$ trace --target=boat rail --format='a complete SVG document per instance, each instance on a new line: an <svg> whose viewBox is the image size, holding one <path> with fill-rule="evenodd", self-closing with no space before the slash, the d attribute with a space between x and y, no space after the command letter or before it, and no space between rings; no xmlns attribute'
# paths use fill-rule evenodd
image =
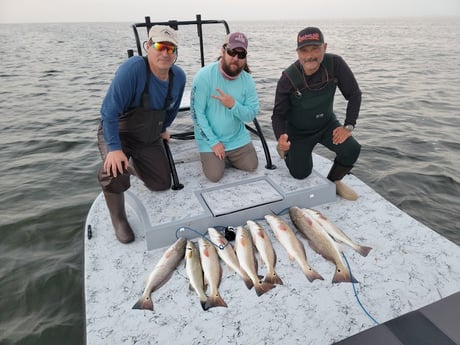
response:
<svg viewBox="0 0 460 345"><path fill-rule="evenodd" d="M136 44L137 55L143 56L143 44L140 36L139 29L145 28L147 37L151 27L158 25L169 26L175 30L179 30L181 26L187 26L194 25L196 26L200 50L200 59L201 67L205 66L203 34L202 25L213 25L217 24L223 25L226 34L230 33L229 24L224 20L203 20L200 14L196 14L196 20L178 21L179 20L158 21L151 21L150 17L146 16L144 22L135 23L131 25L134 33ZM257 136L260 140L264 151L266 162L265 168L271 170L276 168L271 159L269 148L257 118L253 119L253 126L246 124L246 128L253 134ZM183 184L179 181L175 166L175 162L171 151L169 145L166 140L163 140L164 145L168 159L173 182L172 187L173 190L179 190L183 188ZM185 132L171 134L171 138L181 140L187 140L194 139L194 131L187 131ZM178 112L185 112L190 110L190 106L181 106ZM127 49L128 57L134 56L135 51L132 49Z"/></svg>

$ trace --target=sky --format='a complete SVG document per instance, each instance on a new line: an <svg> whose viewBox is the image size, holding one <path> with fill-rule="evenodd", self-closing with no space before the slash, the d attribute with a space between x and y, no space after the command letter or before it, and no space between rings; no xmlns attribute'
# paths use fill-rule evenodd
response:
<svg viewBox="0 0 460 345"><path fill-rule="evenodd" d="M154 20L194 20L196 14L201 14L203 19L248 20L277 20L301 19L393 17L450 16L460 16L460 0L315 0L229 0L225 1L217 0L167 0L163 2L152 0L0 0L0 23L36 23L59 22L136 22L148 15Z"/></svg>

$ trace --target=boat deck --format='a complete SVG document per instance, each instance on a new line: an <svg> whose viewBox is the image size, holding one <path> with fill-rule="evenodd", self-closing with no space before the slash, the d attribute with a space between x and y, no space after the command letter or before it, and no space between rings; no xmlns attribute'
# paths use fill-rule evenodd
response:
<svg viewBox="0 0 460 345"><path fill-rule="evenodd" d="M376 329L376 322L382 324L452 295L460 291L460 247L446 239L409 216L387 201L353 175L346 176L343 180L359 193L360 198L354 202L343 200L334 195L330 201L315 199L315 195L331 195L324 177L331 166L331 161L319 156L314 157L315 174L303 181L294 180L289 175L283 161L271 154L276 170L266 170L262 148L255 142L259 155L260 166L257 172L249 173L228 169L224 178L219 184L210 183L203 178L196 150L183 144L171 142L171 148L177 163L177 172L185 188L178 191L148 192L137 178L132 178L132 187L127 195L128 217L136 234L136 241L127 245L120 244L115 238L102 194L97 197L89 213L85 229L91 228L92 239L85 238L85 287L87 344L201 344L302 344L323 345L342 341L361 332ZM276 271L284 283L260 297L252 290L247 290L240 277L221 262L223 274L219 291L229 308L214 308L203 312L195 293L190 291L184 265L178 267L169 281L159 290L153 293L154 311L133 310L132 307L142 294L147 277L165 251L166 243L177 234L193 237L197 234L185 228L194 226L201 232L206 232L206 223L187 224L185 220L203 213L203 199L211 213L217 216L241 212L228 205L232 197L245 199L244 191L253 187L262 192L269 183L268 204L275 204L288 195L293 189L300 188L306 199L291 199L297 206L317 208L355 241L374 248L366 258L344 246L344 253L358 284L344 283L332 284L333 265L315 253L302 238L311 266L326 279L310 283L304 276L296 262L292 262L265 221L257 219L270 236L277 255ZM218 218L221 226L238 226L247 214L239 213L240 217ZM215 199L216 187L226 189L228 193ZM250 216L256 218L267 210L262 208ZM169 223L158 236L155 229ZM265 266L259 265L259 275L265 274ZM325 188L324 193L317 193L317 187ZM286 204L279 204L275 210L284 208ZM269 143L272 152L276 152L273 143ZM288 215L284 214L283 218L290 223ZM266 207L259 199L258 205Z"/></svg>
<svg viewBox="0 0 460 345"><path fill-rule="evenodd" d="M459 327L460 305L460 291L436 302L412 312L403 315L377 326L341 341L333 344L337 345L444 345L456 345L460 344L460 331Z"/></svg>

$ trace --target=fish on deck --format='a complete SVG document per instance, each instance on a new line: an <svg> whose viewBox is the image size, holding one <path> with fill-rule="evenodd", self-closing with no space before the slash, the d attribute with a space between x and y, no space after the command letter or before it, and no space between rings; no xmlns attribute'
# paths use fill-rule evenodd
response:
<svg viewBox="0 0 460 345"><path fill-rule="evenodd" d="M204 276L204 283L209 287L208 299L205 305L205 310L215 307L227 307L226 303L221 296L219 292L219 287L222 276L222 271L219 259L215 246L206 239L201 236L198 240L199 251L200 253L200 258Z"/></svg>
<svg viewBox="0 0 460 345"><path fill-rule="evenodd" d="M265 218L269 224L276 238L287 251L290 260L296 260L305 275L310 282L312 282L317 279L324 280L322 276L309 265L307 258L305 248L297 237L292 229L281 217L273 215L266 215Z"/></svg>
<svg viewBox="0 0 460 345"><path fill-rule="evenodd" d="M293 223L300 232L305 236L309 243L311 248L326 259L333 263L336 267L332 282L334 283L347 282L357 282L352 276L343 259L337 243L310 214L296 206L289 208L289 214Z"/></svg>
<svg viewBox="0 0 460 345"><path fill-rule="evenodd" d="M247 222L246 222L252 237L253 242L262 260L267 268L267 270L264 281L272 284L284 285L281 279L276 272L275 269L277 258L277 256L270 239L268 235L262 226L258 223L249 219Z"/></svg>
<svg viewBox="0 0 460 345"><path fill-rule="evenodd" d="M338 242L345 244L357 252L364 257L368 255L372 248L367 246L361 245L354 241L338 227L323 214L319 211L313 209L303 208L301 209L309 214L320 223L320 224L329 234L331 236Z"/></svg>
<svg viewBox="0 0 460 345"><path fill-rule="evenodd" d="M149 276L146 286L142 295L138 301L134 305L132 309L141 309L154 310L153 302L151 298L151 294L162 286L171 278L172 274L184 257L185 249L187 240L183 238L179 238L169 247L160 259Z"/></svg>
<svg viewBox="0 0 460 345"><path fill-rule="evenodd" d="M221 232L214 228L208 228L208 233L211 240L217 247L217 252L220 258L225 262L227 266L239 275L243 280L247 288L250 289L253 287L252 281L245 271L241 268L240 264L233 247Z"/></svg>
<svg viewBox="0 0 460 345"><path fill-rule="evenodd" d="M203 273L200 258L199 250L194 241L188 240L186 245L185 254L185 259L186 271L190 284L190 289L195 291L199 298L200 304L203 310L206 310L208 298L205 292Z"/></svg>
<svg viewBox="0 0 460 345"><path fill-rule="evenodd" d="M267 282L261 280L261 278L258 274L258 267L254 252L251 236L249 232L246 228L242 226L238 226L236 231L235 246L235 250L239 261L241 266L252 280L257 296L260 296L267 292L275 287L275 285L271 283Z"/></svg>

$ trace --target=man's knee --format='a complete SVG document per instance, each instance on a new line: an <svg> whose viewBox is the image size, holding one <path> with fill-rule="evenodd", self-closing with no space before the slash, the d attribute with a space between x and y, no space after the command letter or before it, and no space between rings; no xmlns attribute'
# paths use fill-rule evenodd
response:
<svg viewBox="0 0 460 345"><path fill-rule="evenodd" d="M312 172L312 168L303 169L293 168L292 168L288 166L289 171L292 177L296 178L297 179L304 179L308 177L311 173Z"/></svg>
<svg viewBox="0 0 460 345"><path fill-rule="evenodd" d="M117 176L118 177L113 177L105 172L101 166L98 172L97 177L103 191L114 193L122 193L130 188L130 175L127 171Z"/></svg>
<svg viewBox="0 0 460 345"><path fill-rule="evenodd" d="M223 176L223 171L213 171L209 169L205 169L207 170L203 170L204 174L208 180L209 180L212 182L218 182Z"/></svg>
<svg viewBox="0 0 460 345"><path fill-rule="evenodd" d="M147 188L152 191L161 191L168 190L171 186L171 177L169 176L161 179L160 178L154 179L145 180L144 183Z"/></svg>

